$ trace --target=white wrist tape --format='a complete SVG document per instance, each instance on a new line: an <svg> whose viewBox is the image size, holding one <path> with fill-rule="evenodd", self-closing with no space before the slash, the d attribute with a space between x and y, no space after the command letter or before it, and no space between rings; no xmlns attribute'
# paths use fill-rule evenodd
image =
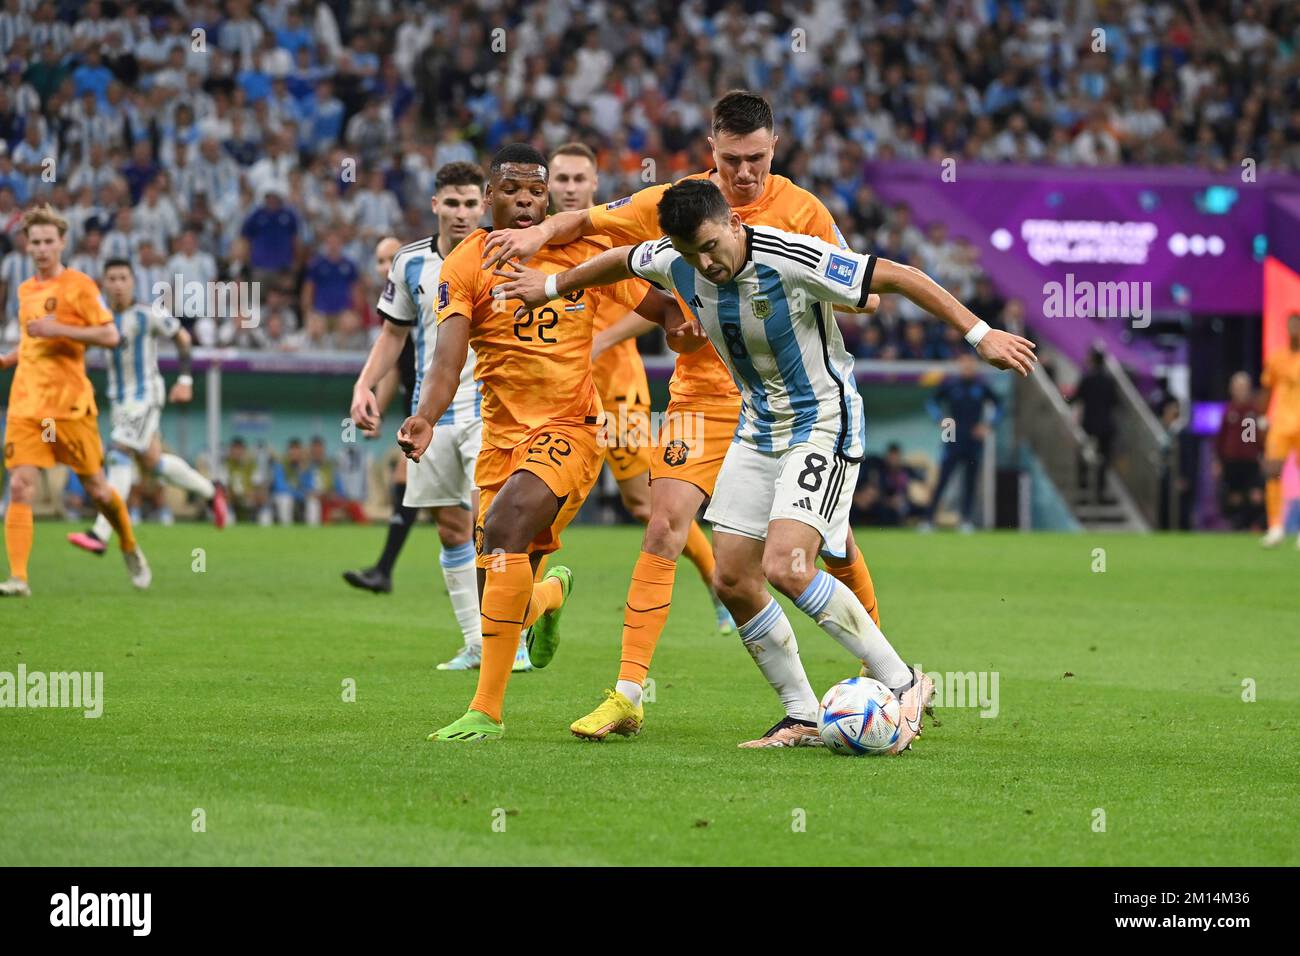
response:
<svg viewBox="0 0 1300 956"><path fill-rule="evenodd" d="M545 281L544 290L548 300L559 298L558 285L558 274L552 273L547 276Z"/></svg>
<svg viewBox="0 0 1300 956"><path fill-rule="evenodd" d="M980 342L991 329L988 323L983 320L979 320L965 335L965 339L970 346L977 347Z"/></svg>
<svg viewBox="0 0 1300 956"><path fill-rule="evenodd" d="M193 378L189 375L178 375L175 383L179 385L192 386L193 384Z"/></svg>

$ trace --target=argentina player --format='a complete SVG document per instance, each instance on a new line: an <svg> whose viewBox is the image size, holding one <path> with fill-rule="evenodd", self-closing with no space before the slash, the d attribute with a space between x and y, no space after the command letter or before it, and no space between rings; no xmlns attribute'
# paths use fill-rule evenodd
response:
<svg viewBox="0 0 1300 956"><path fill-rule="evenodd" d="M833 306L860 307L871 293L897 292L961 331L989 364L1027 374L1035 360L1029 340L990 328L921 271L876 257L859 255L816 238L743 223L713 183L699 179L682 181L665 192L657 208L665 238L615 249L553 278L509 264L497 270L513 280L500 290L503 297L522 300L525 308L555 295L636 275L677 293L704 334L693 346L712 344L728 368L743 398L741 418L705 516L713 525L717 591L737 621L743 641L785 706L786 716L778 725L796 731L795 745L815 745L818 702L799 660L793 628L765 586L770 581L901 699L904 721L895 753L907 748L918 733L934 686L918 669L905 664L848 587L815 566L811 556L843 554L851 498L865 444L865 418L848 355L833 316Z"/></svg>
<svg viewBox="0 0 1300 956"><path fill-rule="evenodd" d="M190 374L190 337L177 318L159 306L136 303L134 271L128 259L107 260L100 285L120 335L120 344L108 356L108 394L111 405L111 446L108 456L107 481L125 501L133 484L133 460L141 475L151 475L168 484L194 494L210 505L215 526L223 529L228 519L228 508L223 488L198 472L181 457L161 450L160 423L165 400L185 404L192 400L192 378ZM114 530L102 513L89 531L69 533L66 540L85 551L102 555ZM168 393L158 364L157 339L169 338L176 344L181 372Z"/></svg>

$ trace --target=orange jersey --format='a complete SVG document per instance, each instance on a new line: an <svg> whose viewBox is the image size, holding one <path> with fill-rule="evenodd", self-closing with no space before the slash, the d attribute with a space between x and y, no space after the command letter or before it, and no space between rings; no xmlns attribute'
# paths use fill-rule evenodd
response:
<svg viewBox="0 0 1300 956"><path fill-rule="evenodd" d="M1285 348L1273 352L1266 361L1261 380L1264 387L1273 390L1270 420L1270 431L1285 435L1300 433L1300 352Z"/></svg>
<svg viewBox="0 0 1300 956"><path fill-rule="evenodd" d="M87 327L114 323L113 315L102 300L99 289L90 277L79 271L65 268L54 279L44 280L37 275L22 282L18 289L20 336L17 367L10 391L8 413L10 417L40 419L74 419L97 414L93 388L86 374L84 360L86 344L65 338L40 338L27 335L28 322L49 315L67 325Z"/></svg>
<svg viewBox="0 0 1300 956"><path fill-rule="evenodd" d="M649 388L643 361L638 350L635 337L623 341L603 352L592 364L592 373L597 391L608 410L615 411L611 406L617 401L622 401L629 405L648 406L650 402ZM593 328L598 332L608 328L623 319L629 312L614 298L602 297L593 318Z"/></svg>
<svg viewBox="0 0 1300 956"><path fill-rule="evenodd" d="M763 225L812 236L840 245L844 245L830 213L818 198L781 175L769 174L762 193L753 203L732 208L747 225ZM657 204L671 184L661 184L643 189L629 197L592 208L588 213L596 231L621 246L659 238L662 234L658 221ZM678 357L670 388L674 400L721 401L739 401L739 394L725 365L710 345ZM689 179L713 177L711 170L684 177Z"/></svg>
<svg viewBox="0 0 1300 956"><path fill-rule="evenodd" d="M490 290L505 280L482 268L482 250L488 231L480 229L464 239L442 264L437 303L439 323L455 313L470 318L469 343L475 354L475 377L482 385L483 442L502 448L515 447L545 423L594 425L601 408L593 383L590 357L594 317L604 307L622 316L638 307L651 287L644 280L630 279L611 285L576 291L547 303L518 320L514 317L515 301L495 309ZM544 247L527 265L548 273L560 273L608 250L605 244L585 238L563 245Z"/></svg>

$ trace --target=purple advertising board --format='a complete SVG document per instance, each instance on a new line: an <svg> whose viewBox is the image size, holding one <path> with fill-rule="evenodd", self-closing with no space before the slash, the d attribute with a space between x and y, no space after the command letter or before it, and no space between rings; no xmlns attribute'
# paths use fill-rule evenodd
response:
<svg viewBox="0 0 1300 956"><path fill-rule="evenodd" d="M1072 299L1076 289L1119 283L1129 285L1149 313L1259 315L1262 308L1262 265L1269 243L1269 206L1273 198L1300 192L1300 178L1260 174L1258 183L1243 183L1239 172L1219 175L1193 170L1157 169L1093 169L955 164L947 182L939 162L868 163L865 175L884 203L907 202L919 227L940 219L947 224L950 237L966 237L979 248L981 263L1003 295L1022 298L1031 322L1052 317L1054 290ZM1120 353L1119 326L1142 325L1136 300L1121 321L1104 330L1087 328L1094 323L1050 323L1068 353L1081 353L1079 346L1098 334L1115 339Z"/></svg>
<svg viewBox="0 0 1300 956"><path fill-rule="evenodd" d="M1261 309L1263 256L1266 250L1269 200L1280 188L1300 191L1300 180L1265 176L1256 184L1197 171L1158 169L1095 170L957 164L954 181L945 183L938 163L893 163L868 166L868 178L884 200L908 202L919 224L945 219L953 236L963 235L981 247L983 265L997 281L999 273L1009 273L1017 287L1033 276L1035 289L1073 273L1077 281L1109 282L1143 281L1152 283L1152 306L1157 311L1226 314L1254 313Z"/></svg>

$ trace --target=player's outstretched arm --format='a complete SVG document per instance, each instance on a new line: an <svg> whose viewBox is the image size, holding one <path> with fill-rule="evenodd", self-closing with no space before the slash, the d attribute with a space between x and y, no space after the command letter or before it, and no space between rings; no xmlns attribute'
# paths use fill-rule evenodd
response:
<svg viewBox="0 0 1300 956"><path fill-rule="evenodd" d="M177 379L170 390L168 396L168 402L182 404L192 401L193 393L191 337L184 328L178 328L172 338L177 350L179 370Z"/></svg>
<svg viewBox="0 0 1300 956"><path fill-rule="evenodd" d="M84 326L75 326L60 322L50 315L30 321L27 325L26 330L28 335L39 338L65 338L82 343L111 349L117 347L121 340L119 331L116 325L110 322L103 324Z"/></svg>
<svg viewBox="0 0 1300 956"><path fill-rule="evenodd" d="M494 230L485 240L482 255L484 271L512 259L528 261L545 245L562 245L594 232L588 210L582 209L558 213L545 219L536 225L521 229Z"/></svg>
<svg viewBox="0 0 1300 956"><path fill-rule="evenodd" d="M630 312L623 318L593 335L592 357L593 361L609 349L627 340L636 338L655 328L656 324L645 319L635 312Z"/></svg>
<svg viewBox="0 0 1300 956"><path fill-rule="evenodd" d="M871 291L901 294L920 307L965 334L972 331L981 321L945 289L919 269L885 259L877 259L871 280ZM1027 377L1037 360L1034 351L1035 345L1030 340L1001 330L989 329L979 341L976 350L983 359L996 368L1014 370Z"/></svg>
<svg viewBox="0 0 1300 956"><path fill-rule="evenodd" d="M381 411L375 389L397 362L409 334L409 327L385 320L354 385L350 409L351 418L367 434L373 436L381 421Z"/></svg>
<svg viewBox="0 0 1300 956"><path fill-rule="evenodd" d="M554 276L555 284L549 291L545 286L550 275L540 270L528 268L513 262L502 263L493 273L507 280L492 289L495 298L520 301L524 304L515 313L520 315L570 291L612 284L634 276L626 260L633 246L624 246L608 250L593 258Z"/></svg>
<svg viewBox="0 0 1300 956"><path fill-rule="evenodd" d="M707 337L702 331L693 316L683 315L676 299L653 288L649 288L643 300L636 308L636 314L665 329L666 343L671 350L680 353L694 352L708 343Z"/></svg>
<svg viewBox="0 0 1300 956"><path fill-rule="evenodd" d="M435 349L421 389L421 396L415 414L406 419L397 434L398 443L408 459L418 462L429 446L435 422L444 414L454 399L468 354L469 318L455 312L440 321Z"/></svg>

